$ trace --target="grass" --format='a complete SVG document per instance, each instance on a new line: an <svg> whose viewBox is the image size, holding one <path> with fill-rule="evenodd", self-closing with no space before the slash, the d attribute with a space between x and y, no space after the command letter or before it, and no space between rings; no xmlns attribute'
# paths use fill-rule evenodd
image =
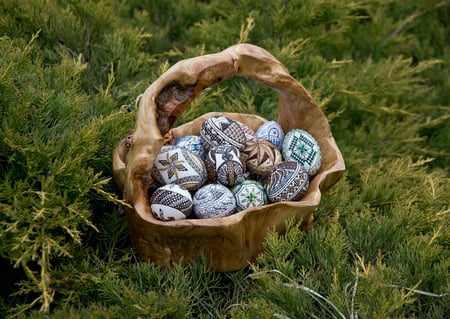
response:
<svg viewBox="0 0 450 319"><path fill-rule="evenodd" d="M0 0L0 269L4 275L0 290L0 313L3 318L444 318L450 316L449 190L450 44L450 3L444 0L422 1L354 1L344 0L310 1L253 1L249 0L113 1L40 0L28 3ZM120 194L111 176L111 149L135 125L135 99L168 67L181 59L221 50L238 42L249 42L265 48L287 66L292 75L305 86L328 117L336 141L343 154L347 169L346 175L323 197L311 231L300 232L297 220L287 220L287 234L270 233L265 242L265 250L254 264L233 273L213 273L203 258L165 271L152 264L139 262L131 246ZM257 83L233 79L219 84L194 101L180 123L211 110L251 112L273 120L277 116L275 92Z"/></svg>

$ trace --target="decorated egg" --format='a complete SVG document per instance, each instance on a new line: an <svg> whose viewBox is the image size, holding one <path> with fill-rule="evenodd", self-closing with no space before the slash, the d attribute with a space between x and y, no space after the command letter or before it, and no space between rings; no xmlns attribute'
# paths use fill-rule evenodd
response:
<svg viewBox="0 0 450 319"><path fill-rule="evenodd" d="M268 201L266 193L263 187L259 182L252 180L246 180L234 186L231 190L235 197L236 201L236 207L237 211L241 211L248 208L261 206L266 205Z"/></svg>
<svg viewBox="0 0 450 319"><path fill-rule="evenodd" d="M155 218L163 221L167 221L184 219L191 214L193 205L192 197L188 190L183 187L176 184L168 184L156 189L150 199L150 210Z"/></svg>
<svg viewBox="0 0 450 319"><path fill-rule="evenodd" d="M255 138L255 133L250 127L243 123L238 121L236 121L240 126L243 131L246 138L246 141L248 141L254 138Z"/></svg>
<svg viewBox="0 0 450 319"><path fill-rule="evenodd" d="M287 133L284 139L282 147L282 154L285 160L293 160L298 162L304 166L309 176L314 176L320 168L322 160L322 156L320 147L315 138L311 134L304 130L300 129L293 129Z"/></svg>
<svg viewBox="0 0 450 319"><path fill-rule="evenodd" d="M204 147L202 138L200 136L192 135L188 135L181 137L175 141L174 145L179 147L183 147L194 153L200 157L203 161L206 157L206 152L205 147Z"/></svg>
<svg viewBox="0 0 450 319"><path fill-rule="evenodd" d="M204 121L202 125L200 130L200 134L203 140L206 149L208 150L215 146L227 144L235 147L239 150L243 149L246 141L245 135L240 125L235 121L227 117L223 116L212 116Z"/></svg>
<svg viewBox="0 0 450 319"><path fill-rule="evenodd" d="M236 147L229 145L222 145L211 148L207 155L205 162L208 176L213 181L229 187L231 187L244 179L244 167L240 158L241 155L239 151Z"/></svg>
<svg viewBox="0 0 450 319"><path fill-rule="evenodd" d="M266 190L267 195L270 202L295 201L300 200L307 192L309 185L309 177L304 167L299 163L295 161L285 161L278 164L270 174L263 181L263 185Z"/></svg>
<svg viewBox="0 0 450 319"><path fill-rule="evenodd" d="M266 176L273 170L274 166L282 161L282 157L281 153L272 143L265 139L258 138L254 138L254 139L247 141L245 146L242 152L246 163L246 168L253 174L260 176Z"/></svg>
<svg viewBox="0 0 450 319"><path fill-rule="evenodd" d="M160 153L156 156L152 170L152 176L163 185L173 183L180 185L189 190L196 190L205 184L207 178L205 165L200 157L185 148L174 146L165 146L161 148Z"/></svg>
<svg viewBox="0 0 450 319"><path fill-rule="evenodd" d="M236 208L236 201L234 196L230 190L226 187L220 184L207 184L201 188L194 194L193 199L193 212L195 217L203 219L206 218L210 218L223 217L228 216L234 213Z"/></svg>
<svg viewBox="0 0 450 319"><path fill-rule="evenodd" d="M256 137L265 139L269 141L273 144L279 149L281 148L283 141L284 137L284 133L283 129L280 124L274 121L267 121L267 122L260 126L255 133Z"/></svg>

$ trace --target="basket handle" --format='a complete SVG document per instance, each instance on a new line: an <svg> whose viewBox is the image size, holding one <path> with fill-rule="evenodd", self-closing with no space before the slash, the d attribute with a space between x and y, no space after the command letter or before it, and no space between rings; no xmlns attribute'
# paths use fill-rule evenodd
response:
<svg viewBox="0 0 450 319"><path fill-rule="evenodd" d="M133 142L126 157L124 196L126 200L132 203L139 203L134 199L141 198L147 190L146 181L151 179L151 170L154 159L159 152L163 144L163 137L170 129L187 108L191 102L201 91L217 82L236 76L258 80L278 92L278 121L286 131L299 126L307 130L313 128L325 137L331 137L331 131L327 121L320 121L321 125L317 127L317 118L325 116L304 87L291 76L285 66L267 51L257 46L249 44L238 44L218 53L200 56L180 61L171 67L146 89L140 101L133 137Z"/></svg>

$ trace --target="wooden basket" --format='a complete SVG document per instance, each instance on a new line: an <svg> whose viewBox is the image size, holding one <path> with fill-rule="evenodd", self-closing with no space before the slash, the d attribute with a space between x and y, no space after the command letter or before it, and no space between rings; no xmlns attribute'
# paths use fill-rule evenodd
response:
<svg viewBox="0 0 450 319"><path fill-rule="evenodd" d="M302 229L309 229L313 220L313 213L319 204L322 192L330 188L345 172L344 161L332 135L327 119L304 87L291 76L286 68L272 55L260 47L248 44L238 44L218 53L183 60L171 67L146 89L140 101L131 147L126 146L126 139L120 141L113 151L113 173L116 181L130 207L126 208L129 229L133 245L137 250L141 260L147 260L166 266L194 258L201 254L206 255L213 269L220 272L240 269L256 258L263 248L262 244L268 231L274 229L281 233L285 230L285 220L293 216L302 220ZM256 79L276 91L279 99L278 122L286 132L294 128L305 129L315 137L321 148L323 160L320 170L310 182L309 190L301 201L276 203L245 210L227 217L212 219L189 219L165 222L155 219L150 211L148 189L152 181L151 170L155 158L163 144L163 137L196 96L204 89L217 82L235 76ZM176 138L186 135L198 135L202 123L208 116L222 114L246 124L255 131L266 120L256 115L229 113L209 113L172 130Z"/></svg>

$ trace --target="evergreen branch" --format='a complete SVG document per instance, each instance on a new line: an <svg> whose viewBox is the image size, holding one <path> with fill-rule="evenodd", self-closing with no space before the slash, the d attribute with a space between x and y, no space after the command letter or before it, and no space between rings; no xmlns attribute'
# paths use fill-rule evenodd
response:
<svg viewBox="0 0 450 319"><path fill-rule="evenodd" d="M432 293L425 291L412 288L403 287L398 285L390 284L386 284L387 287L395 289L401 289L406 290L415 294L418 294L432 297L441 298L445 297L449 294L445 293L439 294Z"/></svg>
<svg viewBox="0 0 450 319"><path fill-rule="evenodd" d="M250 33L253 29L255 25L254 20L251 16L247 17L247 24L244 28L244 24L241 25L241 27L239 39L239 43L244 43L248 42Z"/></svg>
<svg viewBox="0 0 450 319"><path fill-rule="evenodd" d="M42 312L48 312L50 308L51 303L53 302L55 291L50 287L51 281L48 266L49 268L49 263L48 256L51 250L51 248L44 244L41 253L41 259L39 263L41 267L41 278L39 286L41 292L41 296L40 296L43 301L40 310Z"/></svg>
<svg viewBox="0 0 450 319"><path fill-rule="evenodd" d="M92 186L92 189L96 191L96 192L104 197L109 201L125 206L129 208L133 208L132 207L129 203L124 200L119 199L114 195L110 194L112 193L107 192L102 189L102 186L108 183L111 179L112 178L107 178L105 179L100 181L96 183Z"/></svg>
<svg viewBox="0 0 450 319"><path fill-rule="evenodd" d="M341 318L346 319L346 318L333 303L323 296L312 289L305 286L297 283L293 280L280 271L275 269L263 271L261 271L247 276L251 278L255 277L256 278L262 275L269 273L274 273L278 274L282 276L290 281L290 283L283 283L282 285L286 287L294 288L302 290L306 292L312 296L313 298L321 303L321 300L323 300L335 310ZM324 308L328 311L331 311L326 307ZM333 315L331 312L329 313Z"/></svg>

